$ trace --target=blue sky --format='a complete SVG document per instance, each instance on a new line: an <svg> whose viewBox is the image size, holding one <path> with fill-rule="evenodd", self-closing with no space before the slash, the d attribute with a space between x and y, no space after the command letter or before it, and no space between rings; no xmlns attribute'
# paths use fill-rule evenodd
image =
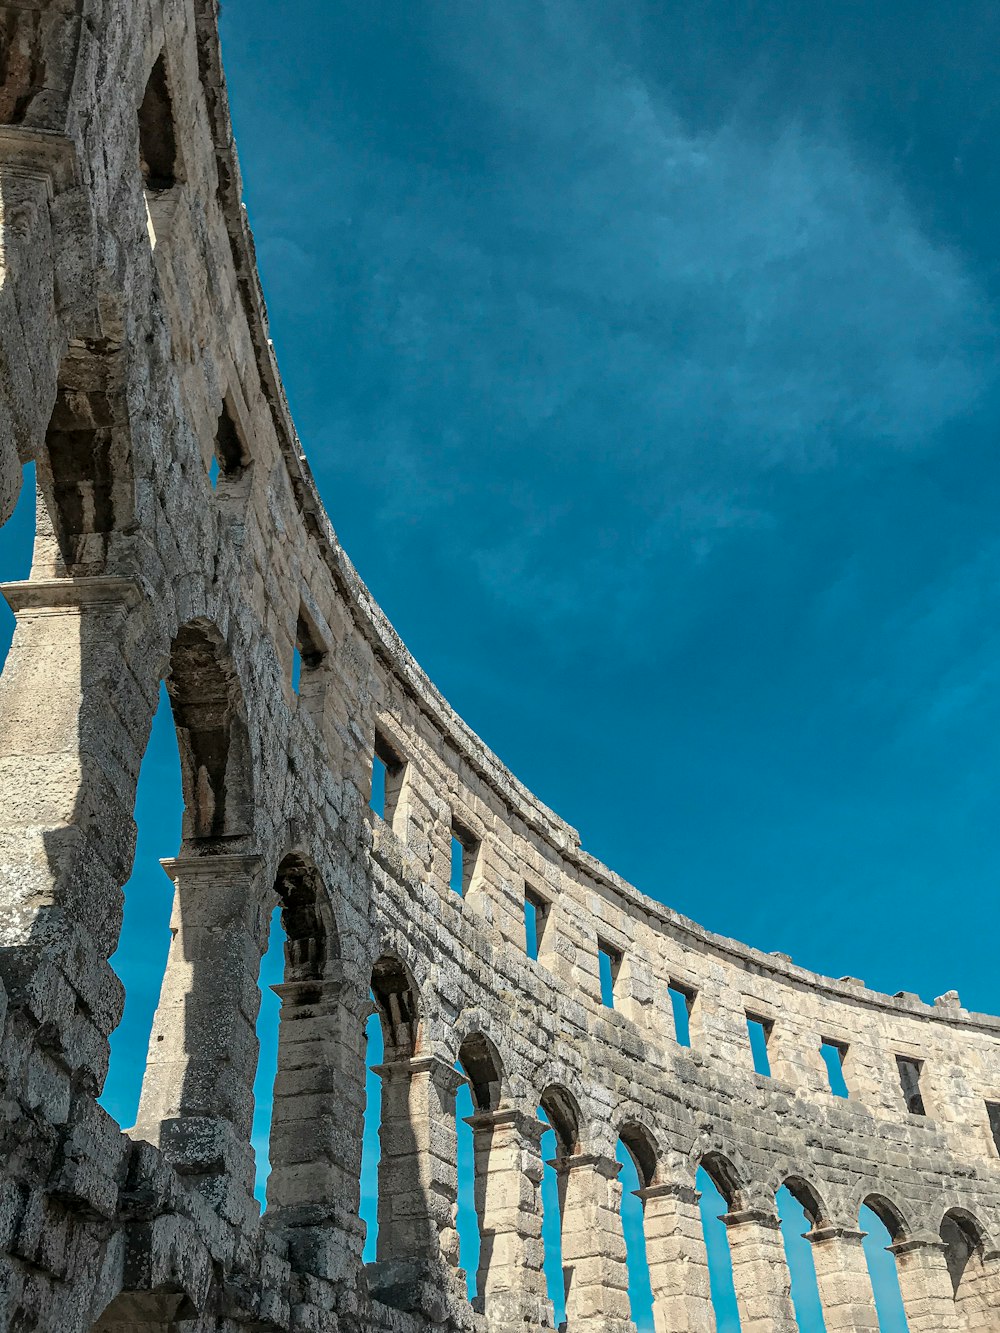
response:
<svg viewBox="0 0 1000 1333"><path fill-rule="evenodd" d="M991 896L1000 871L995 813L998 768L997 635L993 603L1000 561L995 216L999 207L996 6L963 3L960 22L930 5L612 4L590 0L282 5L280 20L260 0L228 0L222 24L234 117L274 335L298 426L335 525L359 569L421 662L470 723L538 794L583 831L584 844L643 889L707 924L822 971L932 996L957 987L970 1007L995 1008L992 944L946 904Z"/></svg>
<svg viewBox="0 0 1000 1333"><path fill-rule="evenodd" d="M226 0L222 21L230 95L274 339L300 433L334 523L364 578L446 697L528 785L582 831L584 845L645 891L712 927L820 971L931 997L956 987L968 1008L997 1009L991 932L968 932L969 913L990 911L1000 873L996 810L1000 771L996 592L1000 570L996 218L1000 209L1000 10L983 0L959 4L697 0L683 6L586 0L368 0L363 4ZM135 958L165 936L170 888L154 861L177 850L176 754L162 713L139 798L141 913L131 912L118 962L131 990L108 1103L128 1121L159 976ZM0 575L25 573L31 520L24 509L0 536Z"/></svg>

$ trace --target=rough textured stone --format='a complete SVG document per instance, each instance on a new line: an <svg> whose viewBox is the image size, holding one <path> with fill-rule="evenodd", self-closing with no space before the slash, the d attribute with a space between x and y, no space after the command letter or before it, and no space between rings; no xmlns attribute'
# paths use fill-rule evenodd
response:
<svg viewBox="0 0 1000 1333"><path fill-rule="evenodd" d="M880 996L855 978L829 979L709 933L634 890L580 849L578 835L523 788L449 707L409 655L349 563L326 517L290 419L269 340L228 116L212 0L0 0L0 520L8 518L25 461L37 466L38 524L31 579L4 589L18 624L0 687L0 1329L56 1333L541 1329L553 1322L541 1272L539 1105L556 1131L571 1331L629 1328L615 1148L621 1136L639 1167L658 1333L707 1333L713 1326L694 1181L703 1164L725 1194L744 1333L776 1333L794 1326L774 1194L786 1181L807 1209L829 1329L877 1328L857 1228L864 1201L890 1226L912 1329L982 1331L1000 1326L1000 1163L987 1106L1000 1100L1000 1020L966 1012L953 992L926 1006L912 995ZM138 1125L120 1130L97 1105L123 997L111 966L135 844L134 791L162 680L178 730L186 805L181 846L162 849L175 885L174 938L153 1030ZM268 1205L263 1217L249 1190L259 964L271 909L280 902L287 943ZM358 1209L367 1017L374 999L385 1037L379 1256L366 1271ZM456 1265L455 1060L473 1087L477 1209L484 1241L475 1309ZM850 1100L830 1094L820 1040L841 1045ZM746 1016L768 1029L772 1078L753 1073ZM923 1115L905 1105L896 1057L918 1062ZM689 995L691 1048L677 1042L667 987ZM369 812L373 753L387 765L384 819ZM617 960L615 1007L600 1003L600 948ZM465 846L465 896L449 889L452 832ZM525 895L539 912L538 960L525 950Z"/></svg>

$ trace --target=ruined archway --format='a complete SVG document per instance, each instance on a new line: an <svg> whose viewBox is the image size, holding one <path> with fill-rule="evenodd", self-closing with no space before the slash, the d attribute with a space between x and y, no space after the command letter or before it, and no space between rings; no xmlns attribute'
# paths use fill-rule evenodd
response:
<svg viewBox="0 0 1000 1333"><path fill-rule="evenodd" d="M191 621L179 630L171 646L169 670L166 683L177 731L181 757L184 798L183 838L187 840L230 838L248 832L252 821L253 784L250 768L249 742L242 690L231 656L220 632L212 622L204 618Z"/></svg>

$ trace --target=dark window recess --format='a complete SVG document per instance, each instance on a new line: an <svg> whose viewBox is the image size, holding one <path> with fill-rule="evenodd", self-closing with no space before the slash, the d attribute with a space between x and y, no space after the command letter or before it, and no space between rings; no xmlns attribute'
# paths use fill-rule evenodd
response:
<svg viewBox="0 0 1000 1333"><path fill-rule="evenodd" d="M849 1091L843 1071L844 1061L848 1050L847 1045L825 1038L821 1040L821 1052L827 1071L831 1092L836 1096L848 1099Z"/></svg>
<svg viewBox="0 0 1000 1333"><path fill-rule="evenodd" d="M995 1103L987 1102L986 1105L989 1123L994 1142L1000 1153L1000 1103Z"/></svg>
<svg viewBox="0 0 1000 1333"><path fill-rule="evenodd" d="M224 403L218 422L215 439L213 464L210 468L209 475L213 488L217 488L219 481L232 480L240 476L249 462L249 455L242 441L231 413L227 405Z"/></svg>
<svg viewBox="0 0 1000 1333"><path fill-rule="evenodd" d="M406 765L398 757L380 733L376 733L372 763L371 809L387 823L392 824L402 785Z"/></svg>
<svg viewBox="0 0 1000 1333"><path fill-rule="evenodd" d="M920 1078L923 1065L921 1061L897 1055L896 1059L903 1096L909 1113L921 1116L927 1115L920 1088Z"/></svg>
<svg viewBox="0 0 1000 1333"><path fill-rule="evenodd" d="M768 1050L768 1043L773 1026L772 1021L747 1014L746 1020L753 1060L754 1069L757 1074L767 1077L771 1077L771 1071Z"/></svg>
<svg viewBox="0 0 1000 1333"><path fill-rule="evenodd" d="M524 904L526 951L531 959L538 959L548 919L549 903L526 884L524 892Z"/></svg>
<svg viewBox="0 0 1000 1333"><path fill-rule="evenodd" d="M470 887L481 843L471 832L457 821L453 820L452 826L450 888L463 897Z"/></svg>
<svg viewBox="0 0 1000 1333"><path fill-rule="evenodd" d="M303 688L313 683L315 679L312 675L322 664L326 654L304 608L300 608L296 626L296 638L293 652L292 675L292 686L296 694L301 694Z"/></svg>
<svg viewBox="0 0 1000 1333"><path fill-rule="evenodd" d="M598 946L601 999L603 1004L610 1008L614 1008L614 992L622 961L622 954L611 946L599 941Z"/></svg>
<svg viewBox="0 0 1000 1333"><path fill-rule="evenodd" d="M696 997L696 992L675 982L670 982L668 990L672 1008L676 1041L681 1045L687 1047L691 1047L690 1021Z"/></svg>
<svg viewBox="0 0 1000 1333"><path fill-rule="evenodd" d="M153 67L139 112L139 142L141 171L145 187L151 191L160 192L172 188L176 182L176 164L177 156L173 112L164 58L161 53Z"/></svg>

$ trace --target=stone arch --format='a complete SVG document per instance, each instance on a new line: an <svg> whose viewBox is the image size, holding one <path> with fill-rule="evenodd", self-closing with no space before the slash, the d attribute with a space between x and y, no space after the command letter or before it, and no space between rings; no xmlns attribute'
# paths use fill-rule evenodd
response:
<svg viewBox="0 0 1000 1333"><path fill-rule="evenodd" d="M183 836L185 840L224 838L245 834L252 827L253 789L248 730L241 686L228 648L218 628L208 618L200 617L181 626L172 643L166 684L178 737L184 799Z"/></svg>
<svg viewBox="0 0 1000 1333"><path fill-rule="evenodd" d="M912 1228L900 1209L883 1195L876 1192L865 1194L859 1203L859 1208L866 1207L874 1214L885 1227L894 1245L908 1240L912 1234Z"/></svg>
<svg viewBox="0 0 1000 1333"><path fill-rule="evenodd" d="M579 1105L575 1097L563 1084L549 1084L539 1097L539 1105L547 1117L554 1133L556 1142L556 1157L561 1158L572 1156L579 1151L580 1139L581 1117Z"/></svg>
<svg viewBox="0 0 1000 1333"><path fill-rule="evenodd" d="M281 922L285 939L285 961L284 984L304 987L301 1002L307 1002L308 984L321 982L341 955L338 926L320 872L313 861L302 853L292 852L284 857L277 869L274 888L281 914Z"/></svg>
<svg viewBox="0 0 1000 1333"><path fill-rule="evenodd" d="M130 432L124 392L123 356L119 347L106 341L70 341L58 373L55 398L43 444L35 461L39 503L33 575L37 576L92 576L104 572L113 534L128 527L134 520L134 490Z"/></svg>
<svg viewBox="0 0 1000 1333"><path fill-rule="evenodd" d="M660 1148L652 1132L638 1120L630 1118L621 1124L618 1131L618 1138L625 1147L636 1167L641 1188L646 1189L659 1182L660 1168Z"/></svg>
<svg viewBox="0 0 1000 1333"><path fill-rule="evenodd" d="M178 146L169 74L164 51L161 50L153 62L138 111L139 160L143 183L147 191L160 192L171 189L179 179L180 169Z"/></svg>
<svg viewBox="0 0 1000 1333"><path fill-rule="evenodd" d="M748 1187L746 1178L737 1167L730 1156L716 1149L712 1149L702 1155L696 1164L696 1169L703 1169L718 1190L730 1211L736 1211L745 1206Z"/></svg>
<svg viewBox="0 0 1000 1333"><path fill-rule="evenodd" d="M282 928L283 963L280 982L270 987L280 998L269 1138L270 1171L267 1180L267 1222L300 1236L302 1227L322 1226L335 1207L356 1213L360 1204L361 1137L365 1092L365 1023L371 1010L355 976L344 977L338 923L321 872L309 856L298 850L285 855L275 871L274 892ZM359 1261L361 1237L340 1232L332 1243L344 1263Z"/></svg>
<svg viewBox="0 0 1000 1333"><path fill-rule="evenodd" d="M985 1231L973 1214L962 1208L952 1208L945 1213L938 1229L942 1241L946 1247L948 1266L953 1288L957 1297L970 1261L985 1243Z"/></svg>
<svg viewBox="0 0 1000 1333"><path fill-rule="evenodd" d="M474 1107L477 1112L488 1112L498 1110L501 1101L504 1079L503 1064L494 1042L481 1031L474 1031L464 1038L458 1051L458 1061L468 1080L472 1095Z"/></svg>
<svg viewBox="0 0 1000 1333"><path fill-rule="evenodd" d="M397 954L386 952L373 963L371 985L372 995L382 1025L386 1061L411 1057L420 1050L422 1037L422 1009L418 987L410 970Z"/></svg>
<svg viewBox="0 0 1000 1333"><path fill-rule="evenodd" d="M178 1321L196 1320L198 1312L185 1292L164 1287L152 1292L136 1293L122 1293L109 1304L91 1327L90 1333L174 1333L179 1327Z"/></svg>
<svg viewBox="0 0 1000 1333"><path fill-rule="evenodd" d="M795 1172L784 1176L777 1188L784 1187L803 1209L809 1222L813 1228L818 1229L829 1222L829 1211L818 1188L803 1175Z"/></svg>
<svg viewBox="0 0 1000 1333"><path fill-rule="evenodd" d="M962 1207L952 1207L943 1215L938 1233L945 1248L945 1258L954 1296L955 1308L963 1333L987 1333L995 1327L997 1303L1000 1296L1000 1269L996 1253L990 1246L986 1229L972 1212Z"/></svg>

